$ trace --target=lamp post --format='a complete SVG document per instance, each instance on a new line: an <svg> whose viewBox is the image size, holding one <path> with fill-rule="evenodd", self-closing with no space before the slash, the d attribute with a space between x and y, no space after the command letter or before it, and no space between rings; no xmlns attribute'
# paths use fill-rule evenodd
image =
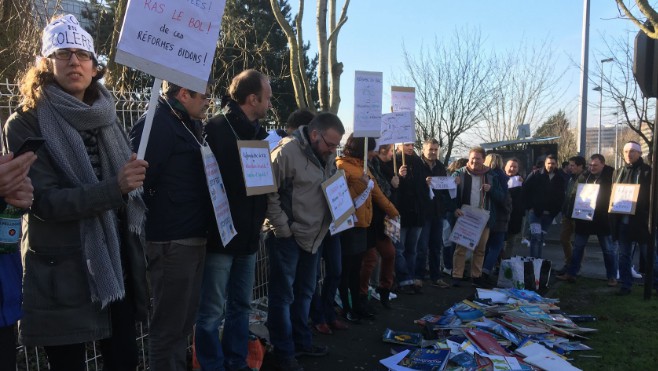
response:
<svg viewBox="0 0 658 371"><path fill-rule="evenodd" d="M602 98L603 88L602 88L604 72L603 67L604 63L612 62L615 58L608 58L600 60L601 64L600 85L592 90L600 92L599 111L599 119L598 136L598 140L597 153L601 154L601 144L602 136L601 138L602 124Z"/></svg>

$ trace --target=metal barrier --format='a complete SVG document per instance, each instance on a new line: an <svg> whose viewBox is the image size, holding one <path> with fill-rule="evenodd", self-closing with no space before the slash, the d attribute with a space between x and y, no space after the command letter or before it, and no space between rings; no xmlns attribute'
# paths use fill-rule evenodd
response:
<svg viewBox="0 0 658 371"><path fill-rule="evenodd" d="M146 112L150 96L149 89L144 92L127 92L123 93L112 91L114 95L117 115L128 131L136 121ZM253 308L267 308L268 260L264 242L264 235L262 235L257 256L255 284L253 290ZM17 370L25 370L29 371L36 370L47 370L48 366L45 353L41 347L27 348L20 345L17 349ZM0 81L0 118L4 121L18 108L20 97L17 85L6 80L4 82ZM148 370L147 359L147 349L148 325L137 324L138 335L137 340L140 353L140 362L138 370ZM102 360L96 343L88 343L87 348L86 366L87 370L94 371L102 369ZM276 125L268 125L267 129L277 129Z"/></svg>

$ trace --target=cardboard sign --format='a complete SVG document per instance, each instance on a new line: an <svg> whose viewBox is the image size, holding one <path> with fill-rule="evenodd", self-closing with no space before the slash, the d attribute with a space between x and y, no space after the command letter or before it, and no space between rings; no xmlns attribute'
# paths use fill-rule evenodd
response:
<svg viewBox="0 0 658 371"><path fill-rule="evenodd" d="M228 200L222 177L215 157L208 146L202 146L201 151L203 158L205 173L215 216L223 246L226 246L237 233L235 230L231 214Z"/></svg>
<svg viewBox="0 0 658 371"><path fill-rule="evenodd" d="M333 220L334 225L340 225L355 212L354 206L343 170L339 169L333 176L324 182L323 182L321 186L327 201Z"/></svg>
<svg viewBox="0 0 658 371"><path fill-rule="evenodd" d="M238 148L246 190L247 196L276 192L277 188L274 182L274 178L271 164L269 143L266 141L259 141L237 141Z"/></svg>
<svg viewBox="0 0 658 371"><path fill-rule="evenodd" d="M600 188L600 184L587 184L579 183L577 187L576 195L572 214L571 218L578 219L589 221L592 222L596 206L596 202Z"/></svg>
<svg viewBox="0 0 658 371"><path fill-rule="evenodd" d="M640 184L628 184L617 183L613 184L610 201L608 212L611 213L634 215L636 210L638 197L640 188Z"/></svg>
<svg viewBox="0 0 658 371"><path fill-rule="evenodd" d="M381 124L381 135L377 140L378 145L411 142L415 142L415 128L413 120L413 113L408 111L404 112L396 112L382 115Z"/></svg>
<svg viewBox="0 0 658 371"><path fill-rule="evenodd" d="M213 61L226 0L183 1L177 0L129 0L117 47L116 62L142 71L151 75L197 92L205 93L208 79Z"/></svg>
<svg viewBox="0 0 658 371"><path fill-rule="evenodd" d="M382 101L383 83L383 74L379 72L355 71L354 104L354 137L379 137L381 134Z"/></svg>
<svg viewBox="0 0 658 371"><path fill-rule="evenodd" d="M415 112L415 88L411 87L407 87L391 86L391 106L392 112Z"/></svg>
<svg viewBox="0 0 658 371"><path fill-rule="evenodd" d="M476 246L477 246L488 221L490 214L488 210L482 209L470 205L464 204L460 210L465 214L458 218L450 236L450 241L451 241L470 250L474 250Z"/></svg>
<svg viewBox="0 0 658 371"><path fill-rule="evenodd" d="M354 227L356 222L356 219L354 215L350 215L342 224L338 225L337 226L334 222L330 223L329 230L331 235L333 236L343 231Z"/></svg>
<svg viewBox="0 0 658 371"><path fill-rule="evenodd" d="M450 176L434 176L436 177L431 177L431 188L434 189L439 190L443 190L456 189L456 187L455 178L454 178Z"/></svg>

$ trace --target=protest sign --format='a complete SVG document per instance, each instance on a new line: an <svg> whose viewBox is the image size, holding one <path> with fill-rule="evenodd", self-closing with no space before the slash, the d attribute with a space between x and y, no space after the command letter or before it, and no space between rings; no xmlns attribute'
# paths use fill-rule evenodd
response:
<svg viewBox="0 0 658 371"><path fill-rule="evenodd" d="M337 226L335 222L330 223L329 229L330 233L332 236L343 231L354 227L355 225L356 220L354 215L350 215L342 224L338 225Z"/></svg>
<svg viewBox="0 0 658 371"><path fill-rule="evenodd" d="M415 112L415 88L411 87L407 87L391 86L391 96L392 112Z"/></svg>
<svg viewBox="0 0 658 371"><path fill-rule="evenodd" d="M509 189L523 186L521 177L518 175L515 176L513 176L509 177L507 184Z"/></svg>
<svg viewBox="0 0 658 371"><path fill-rule="evenodd" d="M353 201L348 188L346 179L343 170L338 170L333 176L324 182L323 182L321 186L327 201L333 219L333 223L337 226L340 225L355 212Z"/></svg>
<svg viewBox="0 0 658 371"><path fill-rule="evenodd" d="M454 178L450 176L434 176L436 177L431 177L431 188L434 189L439 190L443 190L456 189L456 187L455 178Z"/></svg>
<svg viewBox="0 0 658 371"><path fill-rule="evenodd" d="M378 145L399 143L402 142L415 142L415 133L413 119L413 113L408 111L404 112L397 112L385 114L382 115L381 124L381 135L377 140Z"/></svg>
<svg viewBox="0 0 658 371"><path fill-rule="evenodd" d="M354 104L354 137L379 137L381 134L382 101L383 81L383 74L379 72L355 71Z"/></svg>
<svg viewBox="0 0 658 371"><path fill-rule="evenodd" d="M204 164L204 168L216 220L223 246L226 246L237 233L233 224L231 213L227 196L223 181L216 159L208 146L204 146L201 148Z"/></svg>
<svg viewBox="0 0 658 371"><path fill-rule="evenodd" d="M629 184L615 183L613 185L608 212L613 213L633 215L635 214L640 187L640 184Z"/></svg>
<svg viewBox="0 0 658 371"><path fill-rule="evenodd" d="M175 0L129 0L127 6L117 47L116 62L120 63L197 92L205 93L208 79L213 61L226 0L183 1Z"/></svg>
<svg viewBox="0 0 658 371"><path fill-rule="evenodd" d="M461 210L464 214L458 218L453 229L449 240L470 250L474 250L478 243L489 218L489 211L468 205L462 205Z"/></svg>
<svg viewBox="0 0 658 371"><path fill-rule="evenodd" d="M247 196L276 192L277 188L274 182L274 178L271 164L269 143L266 141L256 141L238 141L237 143L246 189Z"/></svg>
<svg viewBox="0 0 658 371"><path fill-rule="evenodd" d="M600 188L600 184L586 184L580 183L577 187L576 195L572 214L572 218L584 220L592 222L596 206L596 202Z"/></svg>
<svg viewBox="0 0 658 371"><path fill-rule="evenodd" d="M273 151L276 147L282 138L275 130L272 130L268 131L268 135L269 136L264 139L269 143L270 151Z"/></svg>

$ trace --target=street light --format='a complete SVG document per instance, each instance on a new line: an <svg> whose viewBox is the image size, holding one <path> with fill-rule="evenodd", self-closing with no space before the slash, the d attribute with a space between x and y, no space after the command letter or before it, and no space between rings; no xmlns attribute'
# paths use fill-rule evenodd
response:
<svg viewBox="0 0 658 371"><path fill-rule="evenodd" d="M599 113L599 117L598 140L598 148L597 153L601 154L601 142L602 120L602 99L603 87L602 89L604 71L601 65L600 85L592 90L600 92ZM612 62L615 58L607 58L600 61L602 65L605 63Z"/></svg>

